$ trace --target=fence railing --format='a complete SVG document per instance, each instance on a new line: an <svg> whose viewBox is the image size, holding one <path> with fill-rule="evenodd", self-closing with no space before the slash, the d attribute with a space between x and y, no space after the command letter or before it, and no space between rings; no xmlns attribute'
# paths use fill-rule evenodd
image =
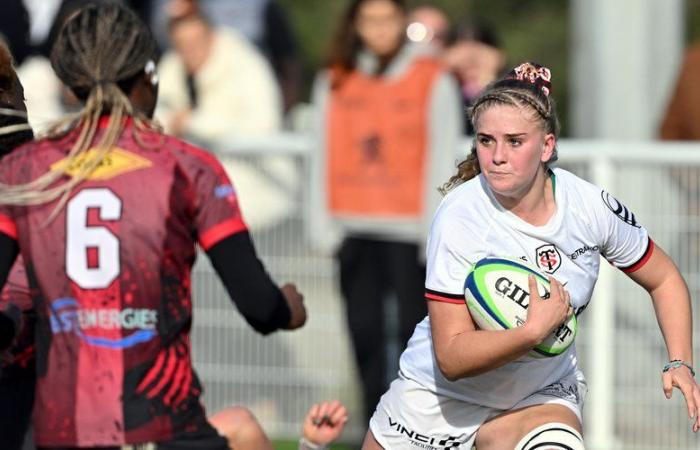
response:
<svg viewBox="0 0 700 450"><path fill-rule="evenodd" d="M205 402L210 413L234 403L250 407L271 436L293 438L298 436L304 412L312 402L337 397L349 406L351 420L345 438L356 443L366 431L366 424L359 422L360 399L357 378L337 284L336 269L332 256L314 251L306 234L305 221L309 213L305 192L314 188L309 177L309 160L314 151L309 138L295 133L265 138L233 141L230 147L213 149L233 175L261 257L277 282L294 281L305 295L310 316L307 325L299 331L278 333L264 338L252 331L235 310L205 257L200 257L194 275L195 324L193 334L194 360L205 387ZM664 399L659 371L667 356L648 295L621 273L603 264L590 309L581 316L581 330L577 343L582 366L590 387L584 412L586 442L590 449L659 450L700 449L700 440L690 431L683 396L677 391L671 400ZM698 298L700 286L700 145L679 143L584 141L568 140L559 143L560 160L558 164L614 194L629 207L659 245L669 253L687 279L693 298L693 326L698 331ZM444 163L453 165L469 149L467 141L455 153L455 160ZM700 342L696 331L694 347Z"/></svg>

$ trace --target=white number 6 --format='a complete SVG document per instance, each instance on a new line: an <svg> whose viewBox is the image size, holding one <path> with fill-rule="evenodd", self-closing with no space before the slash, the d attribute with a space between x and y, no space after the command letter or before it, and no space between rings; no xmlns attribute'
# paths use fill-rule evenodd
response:
<svg viewBox="0 0 700 450"><path fill-rule="evenodd" d="M88 210L93 208L98 210L99 219L103 221L111 221L120 219L122 202L112 191L106 188L89 188L83 190L73 197L67 204L66 219L67 223L66 234L66 271L69 278L82 288L87 289L98 289L108 287L116 278L120 272L119 240L106 226L88 225ZM90 248L97 252L97 263L91 266L88 256Z"/></svg>

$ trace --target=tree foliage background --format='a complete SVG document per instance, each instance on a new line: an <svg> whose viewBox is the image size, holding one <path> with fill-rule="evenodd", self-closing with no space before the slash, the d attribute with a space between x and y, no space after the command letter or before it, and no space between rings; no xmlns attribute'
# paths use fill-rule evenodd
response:
<svg viewBox="0 0 700 450"><path fill-rule="evenodd" d="M549 67L553 73L554 93L562 123L562 135L566 136L568 128L568 84L570 36L570 2L561 0L407 0L410 8L425 4L437 6L445 11L454 23L470 18L488 22L497 32L507 56L509 67L524 60L533 60ZM295 30L306 71L307 92L314 74L322 64L334 30L349 0L279 0L287 12ZM700 41L700 0L686 0L687 22L686 33L688 41Z"/></svg>

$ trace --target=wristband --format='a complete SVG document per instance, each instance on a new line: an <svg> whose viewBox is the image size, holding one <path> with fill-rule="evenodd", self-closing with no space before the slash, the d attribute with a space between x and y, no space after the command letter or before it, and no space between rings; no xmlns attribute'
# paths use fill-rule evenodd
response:
<svg viewBox="0 0 700 450"><path fill-rule="evenodd" d="M695 377L695 372L692 366L686 362L681 360L672 360L665 364L662 370L663 373L667 372L671 369L674 369L679 367L684 366L689 369L692 376Z"/></svg>
<svg viewBox="0 0 700 450"><path fill-rule="evenodd" d="M328 450L329 448L328 446L321 444L315 444L303 437L301 437L299 441L299 445L298 450Z"/></svg>

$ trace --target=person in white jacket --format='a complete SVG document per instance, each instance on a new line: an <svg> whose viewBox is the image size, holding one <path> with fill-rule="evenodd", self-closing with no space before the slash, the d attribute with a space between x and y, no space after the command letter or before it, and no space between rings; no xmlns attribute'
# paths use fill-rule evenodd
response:
<svg viewBox="0 0 700 450"><path fill-rule="evenodd" d="M272 71L262 54L242 36L232 29L212 27L203 15L193 12L170 20L169 28L174 49L164 55L159 66L160 82L160 101L157 112L167 131L206 140L218 140L241 134L261 134L277 131L281 123L281 96Z"/></svg>
<svg viewBox="0 0 700 450"><path fill-rule="evenodd" d="M225 150L242 139L264 136L280 132L283 110L281 93L270 65L257 48L233 29L212 27L204 16L194 9L170 20L169 27L173 48L164 55L159 64L160 89L156 117L164 126L166 132L205 144L210 148ZM241 205L251 228L262 228L276 225L289 215L293 206L292 196L297 189L298 174L293 160L280 156L267 156L255 159L255 164L237 158L223 162L231 177L237 180L237 188L248 200Z"/></svg>

